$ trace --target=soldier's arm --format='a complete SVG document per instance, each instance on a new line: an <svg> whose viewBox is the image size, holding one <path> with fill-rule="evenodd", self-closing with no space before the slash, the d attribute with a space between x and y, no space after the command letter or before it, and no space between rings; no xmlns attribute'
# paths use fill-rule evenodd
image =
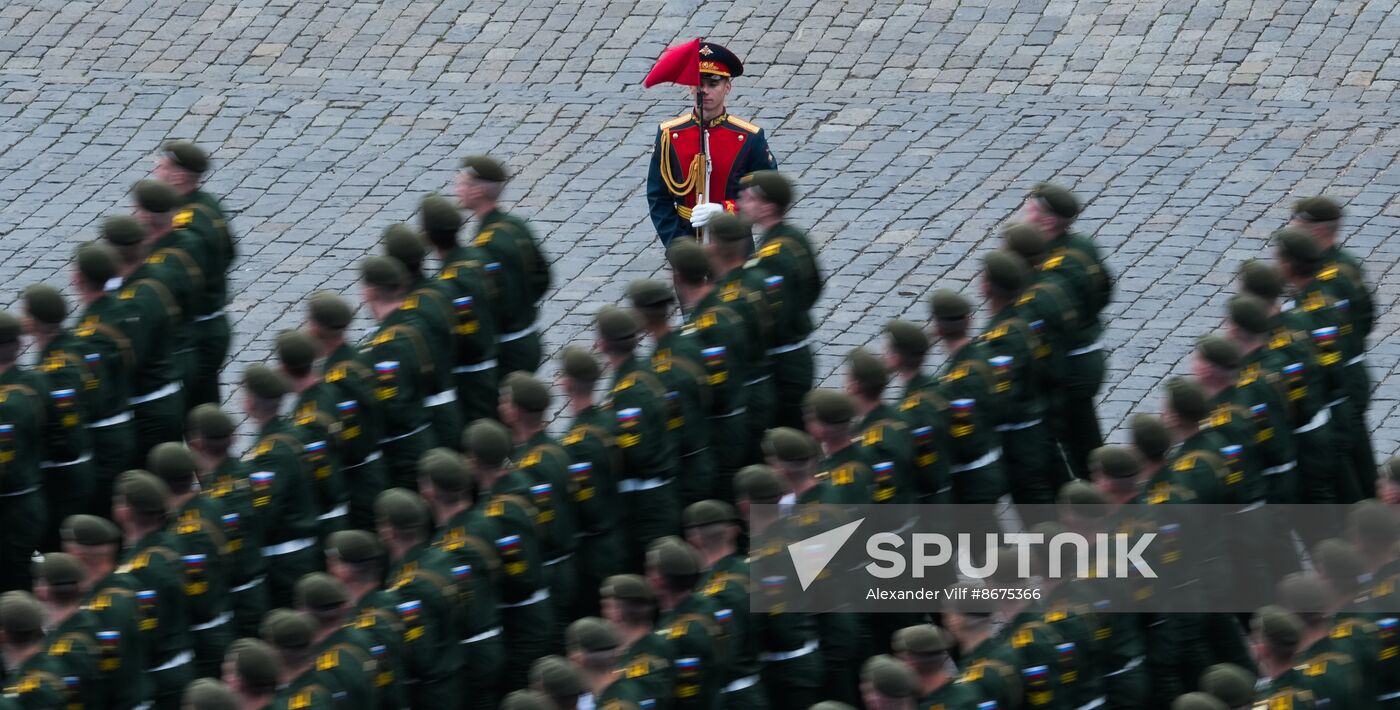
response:
<svg viewBox="0 0 1400 710"><path fill-rule="evenodd" d="M669 160L669 155L662 155L661 133L658 129L648 174L647 195L651 219L663 246L668 246L671 240L680 236L688 236L692 234L688 224L683 221L676 210L677 201L664 184L661 172L661 160Z"/></svg>
<svg viewBox="0 0 1400 710"><path fill-rule="evenodd" d="M374 373L373 392L385 422L412 422L421 420L423 393L419 392L417 381L420 373L416 355L411 344L393 336L389 341L376 345L372 353L371 367Z"/></svg>

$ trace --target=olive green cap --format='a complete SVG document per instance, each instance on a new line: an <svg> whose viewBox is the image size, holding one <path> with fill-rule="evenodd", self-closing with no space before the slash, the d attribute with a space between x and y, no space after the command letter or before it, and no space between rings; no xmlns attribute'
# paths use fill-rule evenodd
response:
<svg viewBox="0 0 1400 710"><path fill-rule="evenodd" d="M878 655L870 658L864 663L861 673L862 680L869 683L878 694L887 698L911 698L916 695L918 687L917 679L912 669L894 657L887 655Z"/></svg>
<svg viewBox="0 0 1400 710"><path fill-rule="evenodd" d="M542 413L549 407L551 396L549 386L537 378L524 371L517 371L508 374L502 384L502 388L509 390L512 403L523 411L534 413Z"/></svg>
<svg viewBox="0 0 1400 710"><path fill-rule="evenodd" d="M731 504L718 500L703 500L692 504L685 509L683 515L683 528L689 528L726 523L736 523L740 520L737 513Z"/></svg>
<svg viewBox="0 0 1400 710"><path fill-rule="evenodd" d="M1328 538L1317 543L1312 550L1312 557L1318 572L1330 581L1335 589L1353 589L1358 585L1362 575L1367 572L1366 564L1357 547L1348 541L1337 538Z"/></svg>
<svg viewBox="0 0 1400 710"><path fill-rule="evenodd" d="M0 595L0 629L8 634L30 634L42 631L44 614L41 605L28 591L10 591Z"/></svg>
<svg viewBox="0 0 1400 710"><path fill-rule="evenodd" d="M380 256L372 256L364 259L360 262L360 269L363 280L367 285L396 291L407 286L410 276L402 262L397 259Z"/></svg>
<svg viewBox="0 0 1400 710"><path fill-rule="evenodd" d="M226 657L231 657L234 661L235 672L243 685L254 693L270 693L276 689L280 682L281 663L276 650L265 641L255 638L241 638L230 645Z"/></svg>
<svg viewBox="0 0 1400 710"><path fill-rule="evenodd" d="M500 710L557 710L557 707L549 697L543 693L532 690L515 690L506 695L501 702Z"/></svg>
<svg viewBox="0 0 1400 710"><path fill-rule="evenodd" d="M1242 265L1240 271L1240 277L1245 291L1268 301L1272 301L1280 296L1284 289L1283 277L1275 265L1267 261L1253 258Z"/></svg>
<svg viewBox="0 0 1400 710"><path fill-rule="evenodd" d="M51 587L77 585L83 581L86 575L86 569L80 560L72 555L60 552L49 552L44 554L42 560L37 566L37 577L41 579Z"/></svg>
<svg viewBox="0 0 1400 710"><path fill-rule="evenodd" d="M136 204L143 210L153 213L168 213L180 206L182 202L180 195L168 184L162 181L154 179L144 179L137 182L132 189L132 194Z"/></svg>
<svg viewBox="0 0 1400 710"><path fill-rule="evenodd" d="M931 348L929 338L922 327L910 321L896 319L888 322L885 327L885 331L888 335L894 350L902 356L913 358L923 358Z"/></svg>
<svg viewBox="0 0 1400 710"><path fill-rule="evenodd" d="M1391 506L1372 500L1363 500L1355 505L1348 515L1348 526L1361 546L1373 548L1391 548L1400 538L1400 522Z"/></svg>
<svg viewBox="0 0 1400 710"><path fill-rule="evenodd" d="M820 702L810 706L809 710L856 710L853 706L837 701L828 700Z"/></svg>
<svg viewBox="0 0 1400 710"><path fill-rule="evenodd" d="M1090 469L1097 469L1110 478L1119 479L1132 478L1140 473L1144 464L1143 457L1136 449L1128 447L1109 445L1094 450L1090 453L1089 462Z"/></svg>
<svg viewBox="0 0 1400 710"><path fill-rule="evenodd" d="M1394 456L1387 460L1382 469L1382 476L1393 482L1400 482L1400 456Z"/></svg>
<svg viewBox="0 0 1400 710"><path fill-rule="evenodd" d="M571 650L579 650L585 652L593 652L608 651L616 649L620 646L620 639L614 626L606 620L598 617L583 617L572 622L566 629L566 646Z"/></svg>
<svg viewBox="0 0 1400 710"><path fill-rule="evenodd" d="M267 400L278 399L286 395L291 389L290 383L283 374L264 365L255 363L248 366L244 371L243 385L256 397Z"/></svg>
<svg viewBox="0 0 1400 710"><path fill-rule="evenodd" d="M483 155L473 155L462 158L461 169L476 178L487 182L500 183L508 181L508 175L504 166L493 158Z"/></svg>
<svg viewBox="0 0 1400 710"><path fill-rule="evenodd" d="M166 483L149 472L141 470L130 470L120 474L116 482L116 490L127 506L138 512L146 514L165 514L172 493Z"/></svg>
<svg viewBox="0 0 1400 710"><path fill-rule="evenodd" d="M600 586L600 597L650 603L655 603L654 592L642 576L634 574L613 575L605 579Z"/></svg>
<svg viewBox="0 0 1400 710"><path fill-rule="evenodd" d="M1229 304L1229 317L1231 322L1247 333L1258 335L1268 333L1271 329L1271 319L1270 306L1262 299L1248 293L1242 293L1232 298Z"/></svg>
<svg viewBox="0 0 1400 710"><path fill-rule="evenodd" d="M1279 606L1271 605L1259 608L1252 621L1252 629L1262 637L1268 644L1280 648L1295 648L1300 641L1304 627L1300 619L1293 613Z"/></svg>
<svg viewBox="0 0 1400 710"><path fill-rule="evenodd" d="M1341 205L1327 196L1315 196L1301 199L1294 204L1292 218L1307 222L1329 222L1339 220L1342 216L1343 211Z"/></svg>
<svg viewBox="0 0 1400 710"><path fill-rule="evenodd" d="M634 337L641 329L641 323L637 317L632 311L611 305L604 305L598 312L595 319L599 335L605 340L616 341L623 341Z"/></svg>
<svg viewBox="0 0 1400 710"><path fill-rule="evenodd" d="M1205 418L1210 411L1208 401L1204 390L1200 383L1193 378L1175 377L1167 381L1167 394L1172 409L1179 417L1192 421L1199 421Z"/></svg>
<svg viewBox="0 0 1400 710"><path fill-rule="evenodd" d="M449 199L437 194L429 194L420 203L420 223L425 231L435 233L455 233L459 231L463 223L463 218L456 205Z"/></svg>
<svg viewBox="0 0 1400 710"><path fill-rule="evenodd" d="M686 237L680 237L672 240L667 251L667 260L675 272L681 277L682 281L689 283L696 283L701 282L709 276L710 270L709 258L703 246L693 239Z"/></svg>
<svg viewBox="0 0 1400 710"><path fill-rule="evenodd" d="M1320 261L1322 257L1322 250L1316 239L1308 233L1292 228L1284 228L1276 231L1272 235L1272 239L1283 251L1287 256L1298 261L1311 263Z"/></svg>
<svg viewBox="0 0 1400 710"><path fill-rule="evenodd" d="M423 241L411 226L399 223L391 225L385 229L382 235L385 256L398 261L410 274L419 271L427 252Z"/></svg>
<svg viewBox="0 0 1400 710"><path fill-rule="evenodd" d="M209 169L209 157L207 153L192 142L186 141L168 141L162 147L163 153L177 166L198 174L204 174Z"/></svg>
<svg viewBox="0 0 1400 710"><path fill-rule="evenodd" d="M502 424L495 420L482 418L472 422L463 433L463 446L466 452L473 456L482 464L493 468L502 465L512 453L514 448L510 433Z"/></svg>
<svg viewBox="0 0 1400 710"><path fill-rule="evenodd" d="M904 652L921 655L929 655L943 653L947 651L955 645L955 641L949 633L931 624L917 624L896 631L891 642L892 649L899 654Z"/></svg>
<svg viewBox="0 0 1400 710"><path fill-rule="evenodd" d="M1032 188L1031 195L1045 206L1049 211L1062 218L1076 218L1080 212L1081 206L1078 200L1068 189L1050 182L1042 182Z"/></svg>
<svg viewBox="0 0 1400 710"><path fill-rule="evenodd" d="M68 314L68 306L62 294L56 289L46 284L35 284L26 288L23 295L27 313L36 321L47 324L61 324Z"/></svg>
<svg viewBox="0 0 1400 710"><path fill-rule="evenodd" d="M957 320L964 319L970 316L972 310L971 303L958 292L947 289L936 289L930 297L930 306L933 317L940 320Z"/></svg>
<svg viewBox="0 0 1400 710"><path fill-rule="evenodd" d="M741 179L741 189L748 189L758 196L785 211L792 205L794 197L794 191L792 183L781 173L775 170L761 170L750 173Z"/></svg>
<svg viewBox="0 0 1400 710"><path fill-rule="evenodd" d="M381 523L386 523L395 530L401 531L418 530L426 528L429 522L429 514L426 504L418 494L404 488L392 488L381 493L375 500L374 507L376 517Z"/></svg>
<svg viewBox="0 0 1400 710"><path fill-rule="evenodd" d="M1045 255L1048 249L1047 241L1044 232L1034 225L1027 223L1012 223L1003 227L1002 233L1003 243L1009 251L1029 261L1036 260Z"/></svg>
<svg viewBox="0 0 1400 710"><path fill-rule="evenodd" d="M877 388L882 389L888 385L890 375L883 360L878 356L863 348L857 347L850 351L847 357L850 377L865 387Z"/></svg>
<svg viewBox="0 0 1400 710"><path fill-rule="evenodd" d="M240 705L232 690L221 682L211 678L198 678L191 683L183 690L181 705L181 710L240 710Z"/></svg>
<svg viewBox="0 0 1400 710"><path fill-rule="evenodd" d="M345 606L349 601L349 593L345 585L337 579L324 572L312 572L303 576L295 583L293 591L294 605L301 609L314 612L335 610Z"/></svg>
<svg viewBox="0 0 1400 710"><path fill-rule="evenodd" d="M99 516L83 514L68 516L61 525L60 533L62 540L86 547L99 546L118 543L121 539L121 532L112 522Z"/></svg>
<svg viewBox="0 0 1400 710"><path fill-rule="evenodd" d="M1110 503L1106 495L1090 482L1082 479L1076 479L1063 484L1058 491L1056 502L1061 505L1066 505L1072 508L1078 508L1082 506L1097 506L1106 505ZM1091 513L1096 511L1076 510L1077 513Z"/></svg>
<svg viewBox="0 0 1400 710"><path fill-rule="evenodd" d="M1279 605L1295 613L1302 614L1315 614L1327 611L1332 599L1332 591L1330 586L1319 574L1307 572L1297 572L1286 575L1277 585L1277 598Z"/></svg>
<svg viewBox="0 0 1400 710"><path fill-rule="evenodd" d="M580 670L564 658L557 656L545 656L536 660L532 665L529 672L530 685L557 700L573 699L589 690Z"/></svg>
<svg viewBox="0 0 1400 710"><path fill-rule="evenodd" d="M9 311L0 311L0 344L18 342L22 332L21 320Z"/></svg>
<svg viewBox="0 0 1400 710"><path fill-rule="evenodd" d="M746 220L736 215L728 213L722 213L713 217L707 225L711 239L716 242L723 243L737 243L746 240L752 240L752 225Z"/></svg>
<svg viewBox="0 0 1400 710"><path fill-rule="evenodd" d="M319 626L310 615L304 612L282 608L272 610L265 615L259 627L260 636L275 649L295 651L309 649Z"/></svg>
<svg viewBox="0 0 1400 710"><path fill-rule="evenodd" d="M771 467L759 464L747 466L736 473L733 482L734 489L738 497L747 499L756 503L775 502L789 492L785 483Z"/></svg>
<svg viewBox="0 0 1400 710"><path fill-rule="evenodd" d="M348 327L353 320L354 310L348 302L335 293L327 291L317 291L311 295L308 301L308 312L311 319L319 326L334 330L343 330Z"/></svg>
<svg viewBox="0 0 1400 710"><path fill-rule="evenodd" d="M856 408L853 399L843 392L831 389L820 388L809 391L805 398L804 405L806 412L823 424L839 424L851 422L856 417Z"/></svg>
<svg viewBox="0 0 1400 710"><path fill-rule="evenodd" d="M584 383L596 383L601 377L601 369L596 359L588 349L578 346L567 346L562 351L560 356L561 368L564 374L571 379Z"/></svg>
<svg viewBox="0 0 1400 710"><path fill-rule="evenodd" d="M219 439L230 438L236 430L236 424L217 404L207 403L196 406L189 414L187 420L187 431L192 432L205 439Z"/></svg>
<svg viewBox="0 0 1400 710"><path fill-rule="evenodd" d="M197 471L197 462L192 452L181 442L164 442L152 448L147 457L148 470L168 485L172 491L187 492L193 484Z"/></svg>
<svg viewBox="0 0 1400 710"><path fill-rule="evenodd" d="M119 259L111 247L100 241L86 242L77 249L76 258L78 272L90 283L97 284L104 284L119 273Z"/></svg>
<svg viewBox="0 0 1400 710"><path fill-rule="evenodd" d="M473 488L474 478L465 463L457 452L447 448L439 447L427 451L419 458L418 469L419 475L428 479L435 489L456 493L467 491Z"/></svg>
<svg viewBox="0 0 1400 710"><path fill-rule="evenodd" d="M113 215L104 219L101 228L101 237L115 246L128 246L141 243L147 237L147 231L141 223L129 215Z"/></svg>
<svg viewBox="0 0 1400 710"><path fill-rule="evenodd" d="M1239 346L1227 338L1217 334L1210 334L1200 338L1196 345L1196 352L1207 361L1216 366L1228 369L1238 369L1242 355Z"/></svg>
<svg viewBox="0 0 1400 710"><path fill-rule="evenodd" d="M984 258L984 275L992 285L1004 291L1016 293L1024 289L1029 276L1028 268L1022 260L1006 252L994 251L988 253Z"/></svg>
<svg viewBox="0 0 1400 710"><path fill-rule="evenodd" d="M821 453L816 441L804 431L789 427L779 427L766 431L762 444L764 454L782 461L793 462L805 462L815 458Z"/></svg>
<svg viewBox="0 0 1400 710"><path fill-rule="evenodd" d="M1178 696L1172 701L1171 710L1231 710L1221 699L1204 692L1194 691Z"/></svg>
<svg viewBox="0 0 1400 710"><path fill-rule="evenodd" d="M277 357L290 372L304 372L310 369L317 356L317 346L310 336L299 330L283 330L276 338L276 349Z"/></svg>
<svg viewBox="0 0 1400 710"><path fill-rule="evenodd" d="M1203 674L1200 683L1201 690L1218 699L1228 708L1250 707L1253 702L1256 678L1253 673L1237 665L1230 663L1221 663L1209 667Z"/></svg>
<svg viewBox="0 0 1400 710"><path fill-rule="evenodd" d="M647 558L659 574L669 577L681 577L697 575L701 570L701 560L696 550L677 536L666 536L654 540L648 547Z"/></svg>
<svg viewBox="0 0 1400 710"><path fill-rule="evenodd" d="M627 295L634 307L641 308L666 305L676 300L671 286L661 281L653 279L639 279L630 283L627 289Z"/></svg>
<svg viewBox="0 0 1400 710"><path fill-rule="evenodd" d="M380 541L376 535L368 531L355 529L333 532L327 539L325 546L326 554L348 564L361 564L384 559L385 551Z"/></svg>
<svg viewBox="0 0 1400 710"><path fill-rule="evenodd" d="M1159 416L1148 414L1137 414L1131 419L1130 424L1133 446L1146 458L1152 460L1161 460L1172 445L1170 433Z"/></svg>

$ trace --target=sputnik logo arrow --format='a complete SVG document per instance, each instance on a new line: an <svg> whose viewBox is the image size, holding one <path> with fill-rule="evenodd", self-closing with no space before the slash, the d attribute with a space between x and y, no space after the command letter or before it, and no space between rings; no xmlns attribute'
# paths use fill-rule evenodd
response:
<svg viewBox="0 0 1400 710"><path fill-rule="evenodd" d="M791 558L801 586L804 591L810 586L863 522L865 517L834 529L813 536L789 545L787 549Z"/></svg>

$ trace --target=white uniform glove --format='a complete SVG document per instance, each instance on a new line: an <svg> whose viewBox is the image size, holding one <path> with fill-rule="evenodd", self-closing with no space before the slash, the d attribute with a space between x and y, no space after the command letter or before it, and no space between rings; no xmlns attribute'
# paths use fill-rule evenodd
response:
<svg viewBox="0 0 1400 710"><path fill-rule="evenodd" d="M717 203L702 203L696 205L692 210L690 220L691 225L697 228L702 228L706 226L710 220L716 216L725 212L724 207Z"/></svg>

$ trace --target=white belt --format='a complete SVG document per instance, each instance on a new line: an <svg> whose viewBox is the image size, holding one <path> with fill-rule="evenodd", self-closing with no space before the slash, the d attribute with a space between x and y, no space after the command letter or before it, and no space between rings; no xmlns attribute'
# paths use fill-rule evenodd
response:
<svg viewBox="0 0 1400 710"><path fill-rule="evenodd" d="M1295 434L1307 433L1318 429L1327 424L1330 420L1330 409L1325 407L1316 413L1312 419L1306 424L1293 430Z"/></svg>
<svg viewBox="0 0 1400 710"><path fill-rule="evenodd" d="M701 454L709 450L710 447L706 446L695 450L681 454L682 458L686 458Z"/></svg>
<svg viewBox="0 0 1400 710"><path fill-rule="evenodd" d="M480 372L495 368L497 365L497 359L489 359L479 363L454 367L451 372L454 374L460 374Z"/></svg>
<svg viewBox="0 0 1400 710"><path fill-rule="evenodd" d="M1093 700L1076 708L1076 710L1091 710L1103 706L1106 702L1106 696L1099 696Z"/></svg>
<svg viewBox="0 0 1400 710"><path fill-rule="evenodd" d="M376 450L365 456L363 460L360 462L342 467L342 472L346 471L380 460L382 457L382 451Z"/></svg>
<svg viewBox="0 0 1400 710"><path fill-rule="evenodd" d="M92 460L92 454L89 452L72 460L57 462L44 461L40 463L40 468L59 468L71 466L87 462Z"/></svg>
<svg viewBox="0 0 1400 710"><path fill-rule="evenodd" d="M1107 673L1104 677L1111 677L1119 675L1134 669L1142 664L1145 660L1145 656L1136 656L1131 659L1120 668L1117 670Z"/></svg>
<svg viewBox="0 0 1400 710"><path fill-rule="evenodd" d="M232 620L233 616L231 612L225 611L209 621L204 623L192 625L188 628L192 631L200 631L214 629Z"/></svg>
<svg viewBox="0 0 1400 710"><path fill-rule="evenodd" d="M457 401L457 394L455 389L448 389L429 396L425 397L423 405L426 409L451 403Z"/></svg>
<svg viewBox="0 0 1400 710"><path fill-rule="evenodd" d="M726 413L710 417L714 419L727 418L744 414L747 410L747 407L740 407Z"/></svg>
<svg viewBox="0 0 1400 710"><path fill-rule="evenodd" d="M466 645L475 643L499 636L503 633L503 628L498 626L470 637L459 641L460 645Z"/></svg>
<svg viewBox="0 0 1400 710"><path fill-rule="evenodd" d="M265 580L265 576L261 575L243 584L230 588L228 592L232 593L248 591L262 584Z"/></svg>
<svg viewBox="0 0 1400 710"><path fill-rule="evenodd" d="M1242 514L1244 513L1262 509L1265 504L1265 500L1258 500L1240 509L1236 514Z"/></svg>
<svg viewBox="0 0 1400 710"><path fill-rule="evenodd" d="M984 467L989 465L997 461L1001 458L1002 452L1001 448L995 448L986 454L971 462L950 467L950 472L955 473L960 473Z"/></svg>
<svg viewBox="0 0 1400 710"><path fill-rule="evenodd" d="M553 566L563 562L573 557L573 553L567 553L565 554L545 562L544 561L544 566Z"/></svg>
<svg viewBox="0 0 1400 710"><path fill-rule="evenodd" d="M148 672L158 672L173 669L185 664L190 663L193 659L193 653L187 649L178 653L165 663L157 667L149 669Z"/></svg>
<svg viewBox="0 0 1400 710"><path fill-rule="evenodd" d="M378 443L385 444L404 439L417 434L426 430L429 425L425 423L408 432L390 437L380 439Z"/></svg>
<svg viewBox="0 0 1400 710"><path fill-rule="evenodd" d="M732 681L719 691L723 694L736 692L756 685L760 679L758 675L750 675Z"/></svg>
<svg viewBox="0 0 1400 710"><path fill-rule="evenodd" d="M1384 694L1377 696L1377 700L1382 702L1400 698L1400 691L1396 691L1398 692L1393 692Z"/></svg>
<svg viewBox="0 0 1400 710"><path fill-rule="evenodd" d="M1365 355L1361 354L1353 357L1344 362L1344 366L1351 366L1364 363L1365 361Z"/></svg>
<svg viewBox="0 0 1400 710"><path fill-rule="evenodd" d="M16 497L33 493L38 491L39 487L37 485L17 491L8 493L0 493L0 498L12 497Z"/></svg>
<svg viewBox="0 0 1400 710"><path fill-rule="evenodd" d="M289 541L269 546L264 546L262 550L263 557L271 557L284 555L296 552L313 547L316 543L315 538L308 537Z"/></svg>
<svg viewBox="0 0 1400 710"><path fill-rule="evenodd" d="M994 431L1001 432L1018 431L1028 429L1038 425L1042 423L1042 418L1033 420L1010 424L997 425Z"/></svg>
<svg viewBox="0 0 1400 710"><path fill-rule="evenodd" d="M640 479L632 478L618 481L617 488L619 493L636 492L654 489L662 487L670 483L673 479L650 478L652 479Z"/></svg>
<svg viewBox="0 0 1400 710"><path fill-rule="evenodd" d="M760 652L757 659L764 662L777 662L784 661L808 655L818 650L820 644L815 640L811 640L798 649L780 652Z"/></svg>
<svg viewBox="0 0 1400 710"><path fill-rule="evenodd" d="M334 508L327 512L317 516L317 521L325 521L345 516L349 514L349 503L341 503Z"/></svg>
<svg viewBox="0 0 1400 710"><path fill-rule="evenodd" d="M1337 407L1346 402L1349 398L1348 396L1344 396L1326 404L1325 408L1330 410L1332 408Z"/></svg>
<svg viewBox="0 0 1400 710"><path fill-rule="evenodd" d="M771 356L793 352L808 346L811 337L808 337L794 343L773 348L767 350L767 354Z"/></svg>
<svg viewBox="0 0 1400 710"><path fill-rule="evenodd" d="M543 588L538 590L527 599L519 602L498 604L499 608L519 608L535 604L546 600L550 598L550 592L548 588Z"/></svg>
<svg viewBox="0 0 1400 710"><path fill-rule="evenodd" d="M745 386L750 386L760 384L770 379L771 375L766 374L757 378L752 379L744 381Z"/></svg>
<svg viewBox="0 0 1400 710"><path fill-rule="evenodd" d="M1276 475L1288 472L1296 468L1297 460L1276 466L1265 468L1260 472L1264 475Z"/></svg>
<svg viewBox="0 0 1400 710"><path fill-rule="evenodd" d="M171 395L175 394L181 390L181 383L178 381L174 381L163 386L146 394L132 397L128 401L130 405L138 405L158 400Z"/></svg>
<svg viewBox="0 0 1400 710"><path fill-rule="evenodd" d="M1079 356L1088 354L1102 349L1102 345L1100 341L1095 341L1088 345L1067 351L1067 356Z"/></svg>
<svg viewBox="0 0 1400 710"><path fill-rule="evenodd" d="M496 339L498 343L501 342L509 342L523 338L535 332L538 327L533 323L525 329L508 333L498 335Z"/></svg>
<svg viewBox="0 0 1400 710"><path fill-rule="evenodd" d="M104 428L124 423L129 422L134 418L130 411L126 411L117 415L89 423L87 428L92 429Z"/></svg>
<svg viewBox="0 0 1400 710"><path fill-rule="evenodd" d="M216 319L225 316L225 312L221 310L204 315L196 316L193 320L196 322L204 322Z"/></svg>

